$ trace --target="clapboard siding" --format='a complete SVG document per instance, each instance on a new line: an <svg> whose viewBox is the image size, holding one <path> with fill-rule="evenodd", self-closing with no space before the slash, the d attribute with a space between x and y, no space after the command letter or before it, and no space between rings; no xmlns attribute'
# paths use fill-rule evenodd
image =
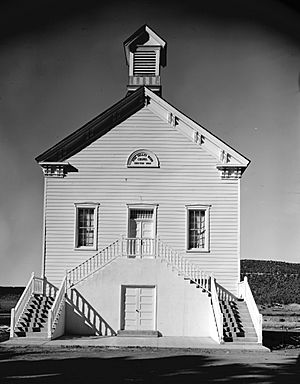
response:
<svg viewBox="0 0 300 384"><path fill-rule="evenodd" d="M87 202L99 203L98 228L98 251L127 232L127 204L138 203L148 203L159 204L157 219L157 233L161 239L206 271L214 273L217 279L229 289L235 290L239 271L239 231L238 180L222 180L216 168L216 159L188 139L166 122L145 107L83 150L67 160L79 171L69 174L64 178L48 178L46 190L46 248L45 271L49 279L58 285L66 269L70 269L94 254L95 251L74 250L74 228L75 214L74 203ZM186 205L191 204L211 204L210 219L210 253L186 252ZM156 154L160 163L160 168L127 168L126 163L130 154L137 149L148 149Z"/></svg>

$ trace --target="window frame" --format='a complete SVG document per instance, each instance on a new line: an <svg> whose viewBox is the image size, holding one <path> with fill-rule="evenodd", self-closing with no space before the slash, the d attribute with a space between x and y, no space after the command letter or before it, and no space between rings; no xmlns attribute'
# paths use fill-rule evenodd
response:
<svg viewBox="0 0 300 384"><path fill-rule="evenodd" d="M74 203L75 210L74 231L74 250L97 250L98 246L98 215L99 203ZM91 246L79 246L78 243L78 229L79 219L78 221L79 215L79 209L85 209L85 208L94 210L94 232L93 245Z"/></svg>
<svg viewBox="0 0 300 384"><path fill-rule="evenodd" d="M210 213L211 205L186 205L186 252L197 253L209 253L210 251ZM204 243L204 247L202 248L189 248L189 238L190 234L189 219L190 211L191 211L194 210L204 211L205 219L205 228Z"/></svg>

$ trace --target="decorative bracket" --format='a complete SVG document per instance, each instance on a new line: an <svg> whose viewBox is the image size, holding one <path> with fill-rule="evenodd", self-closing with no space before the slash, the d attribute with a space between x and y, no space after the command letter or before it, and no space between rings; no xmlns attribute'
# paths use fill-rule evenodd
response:
<svg viewBox="0 0 300 384"><path fill-rule="evenodd" d="M220 153L220 161L225 164L229 163L230 161L231 155L227 152L223 150L221 150Z"/></svg>
<svg viewBox="0 0 300 384"><path fill-rule="evenodd" d="M179 121L178 116L177 118L174 114L170 113L168 115L168 122L174 127L176 127L177 126Z"/></svg>
<svg viewBox="0 0 300 384"><path fill-rule="evenodd" d="M67 162L41 162L39 163L43 170L45 177L52 177L61 178L65 177L68 172L78 172L78 170Z"/></svg>
<svg viewBox="0 0 300 384"><path fill-rule="evenodd" d="M245 169L246 168L241 166L225 165L217 165L217 168L220 172L221 178L224 179L237 179L241 178L242 175Z"/></svg>
<svg viewBox="0 0 300 384"><path fill-rule="evenodd" d="M205 139L205 137L197 131L195 132L194 133L194 141L195 143L200 145L200 147L203 143L204 145Z"/></svg>

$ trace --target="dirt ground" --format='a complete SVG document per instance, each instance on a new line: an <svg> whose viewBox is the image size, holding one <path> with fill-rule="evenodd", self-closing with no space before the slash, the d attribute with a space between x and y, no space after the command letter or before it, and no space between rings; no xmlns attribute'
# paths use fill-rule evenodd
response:
<svg viewBox="0 0 300 384"><path fill-rule="evenodd" d="M89 347L73 347L27 346L21 347L5 345L0 343L0 383L88 383L167 383L171 384L188 383L286 383L299 383L300 375L300 349L290 349L282 351L268 352L214 351L136 348L121 349Z"/></svg>

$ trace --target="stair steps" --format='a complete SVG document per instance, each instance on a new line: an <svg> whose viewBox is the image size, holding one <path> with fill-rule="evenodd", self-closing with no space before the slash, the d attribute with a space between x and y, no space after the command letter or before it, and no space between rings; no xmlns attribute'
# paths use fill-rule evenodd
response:
<svg viewBox="0 0 300 384"><path fill-rule="evenodd" d="M39 338L47 338L47 331L48 315L55 298L39 294L33 294L23 312L17 324L16 324L14 332L16 337Z"/></svg>
<svg viewBox="0 0 300 384"><path fill-rule="evenodd" d="M223 334L224 342L251 343L257 343L258 340L257 335L250 316L247 306L245 302L241 300L220 300L220 305L221 311L223 315Z"/></svg>

